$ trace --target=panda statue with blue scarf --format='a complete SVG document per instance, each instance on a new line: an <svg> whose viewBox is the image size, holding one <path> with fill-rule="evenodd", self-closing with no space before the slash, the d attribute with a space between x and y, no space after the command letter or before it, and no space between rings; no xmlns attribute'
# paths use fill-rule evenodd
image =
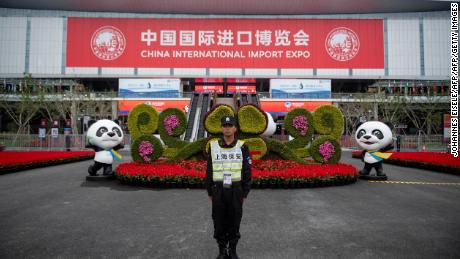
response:
<svg viewBox="0 0 460 259"><path fill-rule="evenodd" d="M91 123L91 121L87 133L87 143L86 147L94 149L95 153L94 162L88 169L89 176L86 178L94 178L98 176L97 171L103 167L103 178L111 178L114 176L112 170L112 164L114 159L120 161L122 156L116 151L124 147L123 142L123 132L120 126L115 121L104 119Z"/></svg>
<svg viewBox="0 0 460 259"><path fill-rule="evenodd" d="M358 126L355 137L358 144L363 150L361 157L365 164L363 169L358 172L361 179L382 180L387 180L387 175L383 172L382 163L384 159L388 159L393 153L385 153L385 152L393 149L393 137L391 124L387 124L379 121L368 121ZM375 168L376 172L376 176L370 175L372 168Z"/></svg>

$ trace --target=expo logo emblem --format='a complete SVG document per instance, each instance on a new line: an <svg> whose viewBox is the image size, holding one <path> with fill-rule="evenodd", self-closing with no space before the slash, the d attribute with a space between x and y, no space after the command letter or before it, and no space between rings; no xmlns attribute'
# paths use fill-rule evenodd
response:
<svg viewBox="0 0 460 259"><path fill-rule="evenodd" d="M126 40L123 34L119 29L112 26L103 26L96 30L93 34L91 40L91 48L94 55L100 59L105 60L114 60L123 54L126 46Z"/></svg>
<svg viewBox="0 0 460 259"><path fill-rule="evenodd" d="M359 52L360 44L358 36L355 32L350 29L343 27L333 29L327 36L325 43L326 50L330 57L338 61L348 61L354 58Z"/></svg>

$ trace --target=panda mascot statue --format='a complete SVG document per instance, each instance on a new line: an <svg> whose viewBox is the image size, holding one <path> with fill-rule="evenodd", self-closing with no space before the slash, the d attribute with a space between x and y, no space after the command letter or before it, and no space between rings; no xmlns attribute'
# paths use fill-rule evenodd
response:
<svg viewBox="0 0 460 259"><path fill-rule="evenodd" d="M97 177L97 171L103 167L103 177L108 178L113 178L112 165L114 159L120 161L121 157L119 153L115 151L124 147L123 140L124 135L122 129L118 124L111 120L103 119L90 124L87 134L87 148L91 148L95 150L94 164L88 168L89 177L86 178Z"/></svg>
<svg viewBox="0 0 460 259"><path fill-rule="evenodd" d="M393 149L393 136L391 128L391 125L376 121L369 121L359 125L359 126L356 132L355 138L359 146L364 150L361 155L362 159L365 164L363 169L359 173L360 178L376 180L387 180L387 175L383 172L382 163L384 159L388 159L393 153L383 153L389 150ZM376 171L376 176L369 175L373 167Z"/></svg>

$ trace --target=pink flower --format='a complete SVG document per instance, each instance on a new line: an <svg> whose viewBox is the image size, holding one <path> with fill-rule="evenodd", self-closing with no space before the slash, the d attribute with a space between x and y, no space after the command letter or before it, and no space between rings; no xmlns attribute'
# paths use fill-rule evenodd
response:
<svg viewBox="0 0 460 259"><path fill-rule="evenodd" d="M153 152L153 147L151 143L147 141L142 141L139 146L139 155L143 158L145 162L150 162L151 160L151 158L149 157Z"/></svg>
<svg viewBox="0 0 460 259"><path fill-rule="evenodd" d="M180 121L178 117L176 115L172 114L173 115L168 115L164 120L164 125L166 130L168 134L168 135L172 135L174 129L178 127L180 123Z"/></svg>
<svg viewBox="0 0 460 259"><path fill-rule="evenodd" d="M308 122L306 117L301 115L294 117L293 122L293 127L300 131L300 135L305 136L308 130Z"/></svg>
<svg viewBox="0 0 460 259"><path fill-rule="evenodd" d="M327 161L332 158L335 152L335 149L333 145L330 141L327 141L325 142L319 146L319 153L321 154L325 161Z"/></svg>

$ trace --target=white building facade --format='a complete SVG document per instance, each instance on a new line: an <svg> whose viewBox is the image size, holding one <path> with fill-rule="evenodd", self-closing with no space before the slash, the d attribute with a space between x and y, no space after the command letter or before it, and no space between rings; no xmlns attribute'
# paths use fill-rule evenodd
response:
<svg viewBox="0 0 460 259"><path fill-rule="evenodd" d="M152 77L242 77L275 78L314 78L345 79L448 80L450 61L450 12L405 13L383 14L277 16L226 16L134 14L128 13L92 13L84 12L8 9L2 8L0 12L0 78L21 78L27 73L36 78L89 78ZM383 47L383 66L378 68L357 68L315 67L314 63L304 68L285 67L280 63L279 67L256 68L248 66L239 68L232 67L182 67L173 65L162 67L107 67L101 66L83 67L67 66L68 20L74 17L132 19L157 19L162 18L185 19L235 19L239 20L252 19L278 20L283 19L322 19L327 20L343 19L347 20L366 19L381 19L383 24L383 43L379 46Z"/></svg>

